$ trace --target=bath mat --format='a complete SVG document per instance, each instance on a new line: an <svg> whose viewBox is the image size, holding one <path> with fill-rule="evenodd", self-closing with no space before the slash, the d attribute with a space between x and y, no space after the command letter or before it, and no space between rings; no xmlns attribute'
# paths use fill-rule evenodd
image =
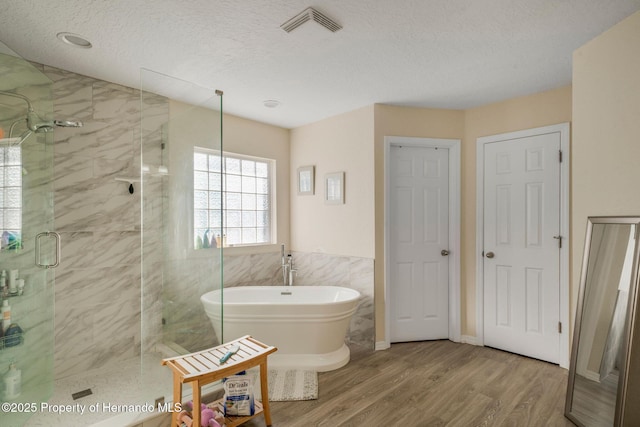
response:
<svg viewBox="0 0 640 427"><path fill-rule="evenodd" d="M292 369L288 370L282 369L269 369L268 374L269 396L269 401L290 401L313 400L318 399L318 383L317 372L313 371L299 370ZM253 371L254 395L257 397L261 396L259 373L258 371Z"/></svg>

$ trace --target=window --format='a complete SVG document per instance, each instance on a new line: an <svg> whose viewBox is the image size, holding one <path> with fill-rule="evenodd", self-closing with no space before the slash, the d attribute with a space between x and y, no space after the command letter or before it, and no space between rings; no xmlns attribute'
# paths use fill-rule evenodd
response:
<svg viewBox="0 0 640 427"><path fill-rule="evenodd" d="M271 232L272 228L272 171L275 160L258 158L228 153L221 156L219 152L195 147L194 152L194 240L195 248L219 247L221 245L251 245L270 244L272 240ZM221 207L225 208L221 219ZM221 227L223 217L225 222Z"/></svg>
<svg viewBox="0 0 640 427"><path fill-rule="evenodd" d="M21 248L22 209L22 171L21 150L21 146L0 146L0 225L1 241L0 245L3 250L8 249L17 249Z"/></svg>

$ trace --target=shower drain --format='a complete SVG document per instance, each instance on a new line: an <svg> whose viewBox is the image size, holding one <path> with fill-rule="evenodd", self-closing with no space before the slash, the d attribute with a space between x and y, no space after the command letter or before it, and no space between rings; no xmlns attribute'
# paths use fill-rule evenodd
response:
<svg viewBox="0 0 640 427"><path fill-rule="evenodd" d="M155 399L155 408L159 410L164 406L165 401L164 397L160 397Z"/></svg>
<svg viewBox="0 0 640 427"><path fill-rule="evenodd" d="M93 394L91 389L90 388L78 392L72 393L72 396L73 400L76 400L80 398L88 396Z"/></svg>

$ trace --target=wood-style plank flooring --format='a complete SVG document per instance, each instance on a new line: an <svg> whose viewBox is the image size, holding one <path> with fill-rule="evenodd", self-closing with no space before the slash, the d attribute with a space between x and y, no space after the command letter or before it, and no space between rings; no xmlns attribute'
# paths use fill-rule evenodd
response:
<svg viewBox="0 0 640 427"><path fill-rule="evenodd" d="M393 344L388 350L374 352L352 353L350 364L338 370L319 374L319 398L313 401L291 402L271 402L273 427L349 426L360 427L493 426L574 426L563 416L568 372L558 366L494 349L444 341ZM263 417L259 417L244 425L248 427L265 426Z"/></svg>

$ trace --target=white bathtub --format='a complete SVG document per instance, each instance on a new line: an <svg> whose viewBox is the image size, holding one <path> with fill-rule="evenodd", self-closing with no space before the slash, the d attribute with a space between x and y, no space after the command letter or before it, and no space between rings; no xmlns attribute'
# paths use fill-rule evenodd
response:
<svg viewBox="0 0 640 427"><path fill-rule="evenodd" d="M218 337L224 336L224 341L229 341L245 335L250 335L259 340L277 347L278 351L269 357L269 366L314 370L321 372L337 369L347 364L351 354L344 342L351 318L359 303L360 293L352 289L334 286L244 286L223 289L224 309L224 335L220 332L221 320L221 290L211 291L201 296L201 301Z"/></svg>

